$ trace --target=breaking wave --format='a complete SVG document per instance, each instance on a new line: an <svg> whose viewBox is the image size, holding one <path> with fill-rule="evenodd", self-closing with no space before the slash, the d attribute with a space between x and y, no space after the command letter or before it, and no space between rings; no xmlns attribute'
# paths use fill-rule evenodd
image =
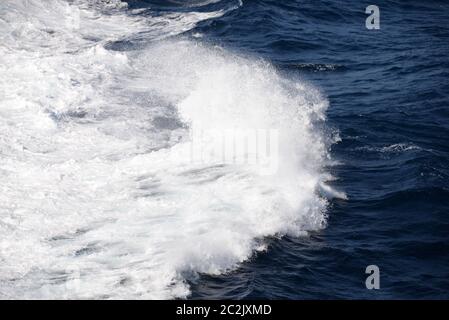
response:
<svg viewBox="0 0 449 320"><path fill-rule="evenodd" d="M0 209L0 296L6 298L182 298L189 296L188 280L200 273L219 274L233 270L264 248L264 237L302 234L325 227L326 199L319 195L320 189L335 195L323 182L331 177L323 171L327 161L327 141L320 124L324 122L327 102L316 89L298 80L286 78L265 61L243 56L181 35L199 22L219 16L240 6L238 1L195 2L195 8L214 2L215 11L183 11L154 15L139 15L139 11L120 1L4 0L0 4ZM244 162L224 162L213 153L206 162L192 161L192 130L201 127L207 150L217 148L217 132L252 129L261 132L276 132L279 141L276 170L267 174ZM113 50L110 43L131 43L136 39L142 42L132 50ZM238 156L248 159L251 152L243 148Z"/></svg>

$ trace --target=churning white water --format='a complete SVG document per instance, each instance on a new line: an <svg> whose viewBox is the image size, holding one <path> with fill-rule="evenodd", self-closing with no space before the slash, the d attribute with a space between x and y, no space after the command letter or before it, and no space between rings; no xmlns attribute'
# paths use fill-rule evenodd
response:
<svg viewBox="0 0 449 320"><path fill-rule="evenodd" d="M257 251L265 249L264 237L278 235L299 235L324 227L326 201L316 193L328 176L322 170L327 158L325 137L316 124L323 121L327 103L317 90L302 82L285 78L266 62L233 54L220 47L214 47L176 35L193 28L199 21L217 17L242 5L238 1L230 7L214 12L189 12L151 17L127 9L126 3L118 1L2 0L0 4L0 298L164 298L187 297L189 293L188 280L200 273L221 274L234 269ZM239 129L276 130L279 138L276 171L266 174L245 163L221 163L219 158L201 162L191 160L193 127L225 131ZM112 46L135 39L148 39L130 50L113 51ZM218 144L211 130L204 130L203 137L210 144Z"/></svg>

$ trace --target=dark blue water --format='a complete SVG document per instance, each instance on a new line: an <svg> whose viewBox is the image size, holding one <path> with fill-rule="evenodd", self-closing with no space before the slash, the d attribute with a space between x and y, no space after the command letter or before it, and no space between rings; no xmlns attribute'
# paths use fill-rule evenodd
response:
<svg viewBox="0 0 449 320"><path fill-rule="evenodd" d="M328 210L328 227L308 237L271 239L269 249L253 258L231 273L219 276L203 276L191 283L193 299L269 298L274 299L387 298L449 298L449 18L449 4L444 1L307 1L243 0L243 6L219 18L204 21L183 36L190 36L201 31L203 40L245 54L263 58L274 64L281 72L306 79L321 89L330 102L327 124L330 129L338 130L341 141L331 146L331 155L339 164L327 169L339 179L332 184L347 194L349 200L333 200ZM151 4L154 10L168 11L195 10L178 2L142 1L130 3L135 7ZM365 8L372 3L378 5L381 13L380 30L368 30L365 26ZM365 289L365 268L372 263L380 268L380 290ZM213 10L222 3L200 6L197 10Z"/></svg>

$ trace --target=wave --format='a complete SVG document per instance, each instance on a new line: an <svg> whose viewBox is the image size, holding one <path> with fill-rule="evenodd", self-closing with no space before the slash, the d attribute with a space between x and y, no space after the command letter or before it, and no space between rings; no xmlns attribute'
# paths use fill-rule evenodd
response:
<svg viewBox="0 0 449 320"><path fill-rule="evenodd" d="M327 103L318 90L302 82L283 77L269 63L178 36L199 21L222 14L225 9L207 13L189 12L153 18L130 12L125 3L118 1L7 1L0 3L0 90L3 94L0 111L1 202L0 213L0 295L7 298L186 298L189 294L188 280L200 273L221 274L233 270L259 250L265 250L264 238L273 235L302 235L325 226L327 200L317 194L321 190L336 196L323 182L330 177L322 170L328 158L326 138L319 126L325 121ZM276 165L268 170L259 161L249 163L254 151L249 147L254 132L257 141L267 142ZM146 34L150 41L136 51L109 51L106 44L123 39L136 39ZM246 144L228 157L220 153L226 135L243 133ZM201 140L201 157L195 151L196 138ZM74 15L77 22L65 22Z"/></svg>
<svg viewBox="0 0 449 320"><path fill-rule="evenodd" d="M366 151L380 153L401 153L409 151L423 150L421 148L411 143L395 143L397 144L392 144L387 146L379 147L371 147L367 146L359 147L355 148L355 150Z"/></svg>

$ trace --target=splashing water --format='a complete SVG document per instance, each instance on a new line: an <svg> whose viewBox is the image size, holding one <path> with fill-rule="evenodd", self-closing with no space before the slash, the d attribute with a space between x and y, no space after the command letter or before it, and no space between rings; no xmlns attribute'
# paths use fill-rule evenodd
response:
<svg viewBox="0 0 449 320"><path fill-rule="evenodd" d="M189 296L187 280L199 273L220 274L234 269L264 247L264 237L284 234L299 235L324 227L326 201L316 193L324 179L323 167L327 159L326 140L317 124L323 122L327 103L317 90L304 83L283 77L268 63L180 37L171 37L194 27L197 22L213 18L239 6L234 3L215 12L189 12L147 17L132 14L123 1L43 1L8 0L0 2L0 189L0 296L14 298L181 298ZM273 174L264 175L245 163L193 162L189 156L193 127L219 130L238 129L275 130L279 133L278 168ZM132 42L133 37L150 39L138 48L128 51L108 50L108 45L126 40ZM218 142L206 132L206 140L213 144Z"/></svg>

